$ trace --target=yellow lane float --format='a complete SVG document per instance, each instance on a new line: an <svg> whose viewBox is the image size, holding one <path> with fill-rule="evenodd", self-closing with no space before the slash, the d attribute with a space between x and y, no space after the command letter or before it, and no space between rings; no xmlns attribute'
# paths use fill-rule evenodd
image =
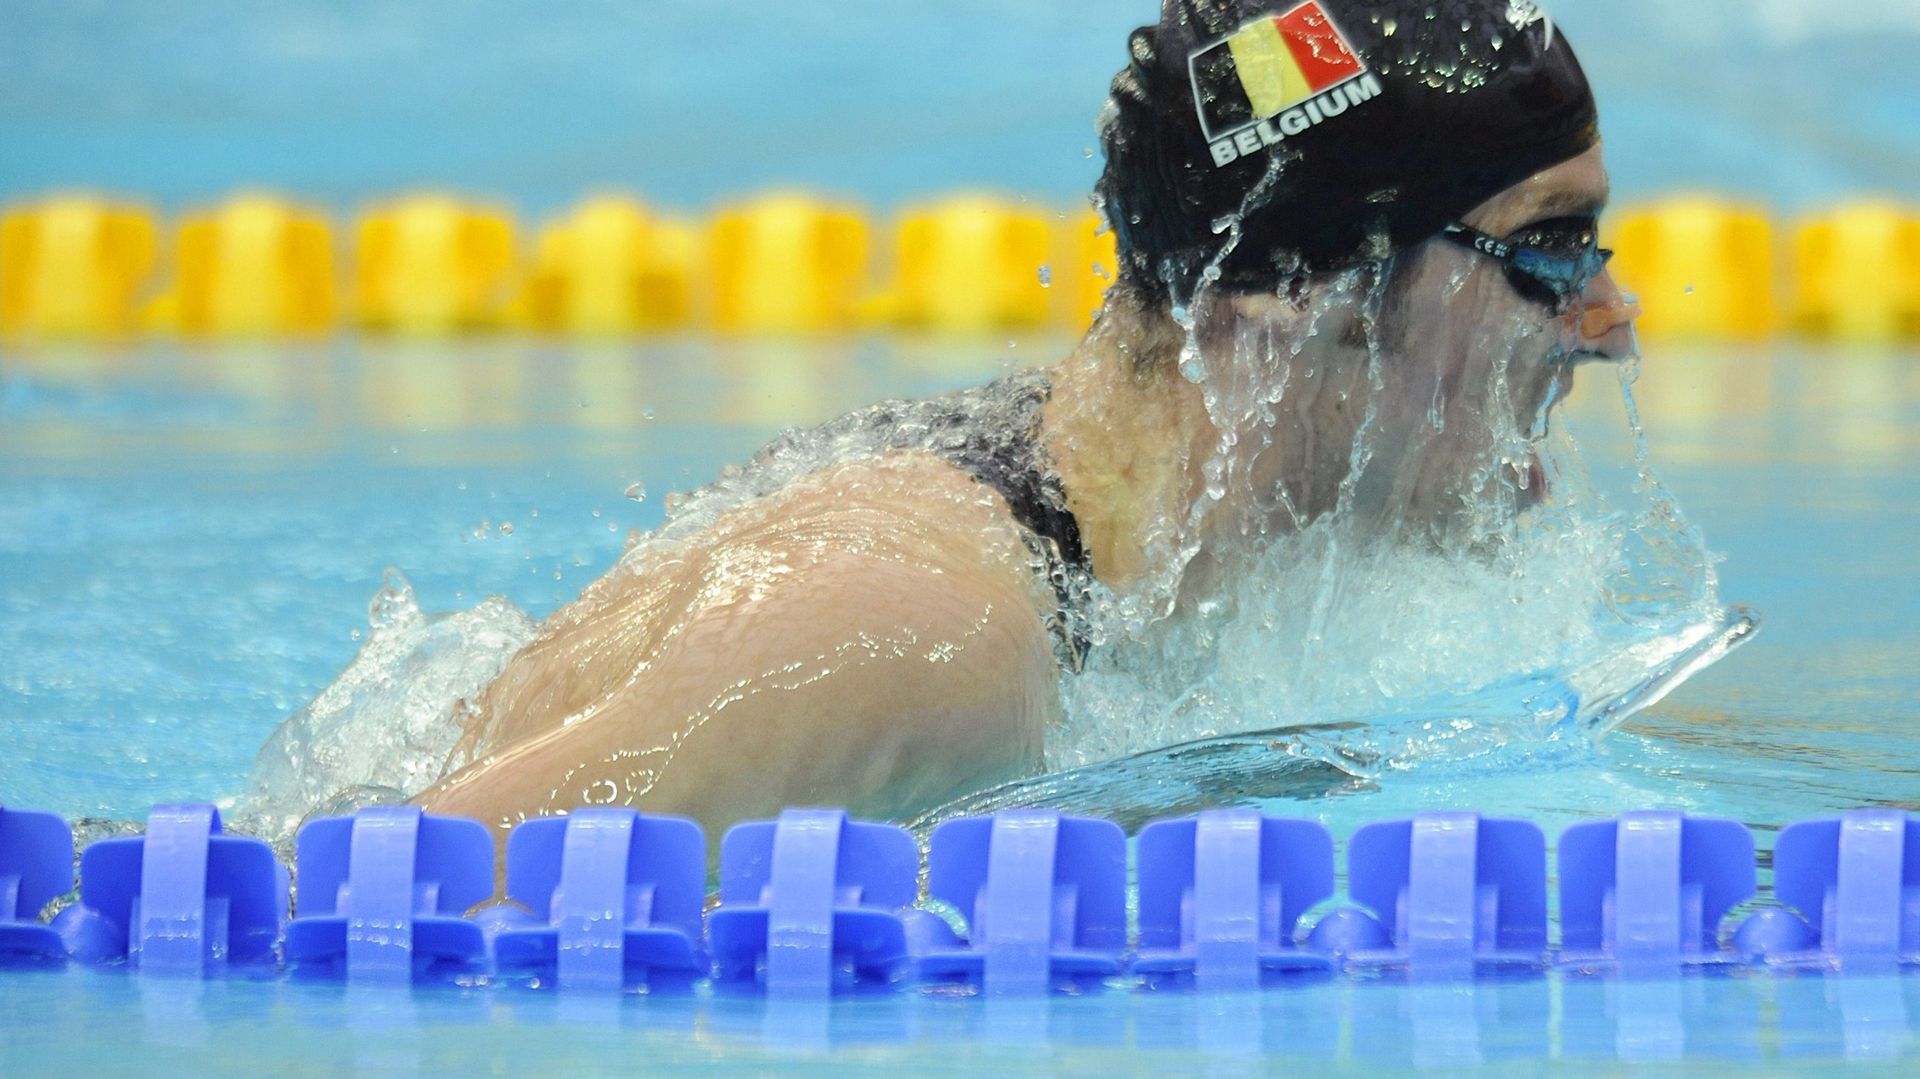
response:
<svg viewBox="0 0 1920 1079"><path fill-rule="evenodd" d="M1889 200L1855 202L1803 220L1795 234L1790 317L1795 328L1811 336L1866 343L1888 343L1920 337L1920 214Z"/></svg>
<svg viewBox="0 0 1920 1079"><path fill-rule="evenodd" d="M375 206L363 213L356 232L357 320L364 328L410 335L433 335L496 327L502 323L516 267L514 226L510 215L500 208L438 194L418 194Z"/></svg>
<svg viewBox="0 0 1920 1079"><path fill-rule="evenodd" d="M855 329L858 302L866 282L871 230L859 210L800 193L774 193L719 210L709 232L713 290L712 325L720 331L802 335Z"/></svg>
<svg viewBox="0 0 1920 1079"><path fill-rule="evenodd" d="M526 326L543 332L589 336L604 336L677 329L693 320L704 244L698 227L657 214L636 200L615 194L590 198L542 231L522 298L521 317Z"/></svg>
<svg viewBox="0 0 1920 1079"><path fill-rule="evenodd" d="M1640 299L1646 311L1638 326L1647 337L1755 340L1773 333L1778 325L1773 227L1765 212L1758 207L1704 195L1682 195L1623 212L1605 240L1618 251L1612 269L1625 290Z"/></svg>
<svg viewBox="0 0 1920 1079"><path fill-rule="evenodd" d="M152 214L143 207L87 194L62 194L11 208L0 216L0 332L11 338L110 338L129 334L137 328L140 294L156 261L156 228Z"/></svg>

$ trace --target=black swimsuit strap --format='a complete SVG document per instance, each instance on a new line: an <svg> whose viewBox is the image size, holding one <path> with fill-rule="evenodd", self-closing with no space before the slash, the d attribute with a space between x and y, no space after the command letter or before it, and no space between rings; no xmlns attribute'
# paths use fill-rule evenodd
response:
<svg viewBox="0 0 1920 1079"><path fill-rule="evenodd" d="M1041 410L1050 395L1050 383L1041 371L1006 378L981 388L981 396L1001 397L1004 409L987 424L970 424L967 437L958 442L934 447L937 453L1002 495L1015 519L1035 536L1051 543L1062 563L1085 569L1089 563L1075 515L1068 508L1058 475L1049 467L1039 442Z"/></svg>
<svg viewBox="0 0 1920 1079"><path fill-rule="evenodd" d="M1076 519L1066 503L1065 492L1039 441L1041 413L1052 389L1044 372L1031 371L1004 378L980 389L980 397L997 398L1006 411L990 408L988 416L973 416L965 438L935 449L945 459L1003 496L1015 521L1029 533L1031 546L1040 557L1058 605L1046 620L1063 668L1078 672L1090 647L1076 615L1083 605L1092 567Z"/></svg>
<svg viewBox="0 0 1920 1079"><path fill-rule="evenodd" d="M848 414L811 431L793 431L762 450L759 459L772 458L802 439L813 446L855 445L870 453L912 449L933 454L1001 494L1041 562L1058 605L1046 618L1062 667L1078 671L1090 644L1080 629L1091 566L1076 519L1067 505L1064 491L1040 444L1041 413L1052 388L1045 372L1029 369L974 388L923 400L885 402Z"/></svg>

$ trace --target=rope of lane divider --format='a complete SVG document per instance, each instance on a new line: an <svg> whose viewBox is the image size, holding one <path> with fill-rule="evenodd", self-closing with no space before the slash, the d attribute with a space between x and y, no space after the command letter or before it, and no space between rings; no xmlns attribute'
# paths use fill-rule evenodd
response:
<svg viewBox="0 0 1920 1079"><path fill-rule="evenodd" d="M720 905L702 922L708 847L695 822L625 809L592 809L523 824L507 840L507 896L493 903L494 844L480 823L387 806L308 824L297 841L298 893L264 841L226 834L213 806L157 805L144 835L98 841L81 852L78 899L44 925L39 911L73 886L73 832L56 814L0 808L0 965L121 964L138 973L214 976L235 972L362 982L534 981L572 992L686 986L707 978L720 990L799 997L955 984L998 996L1121 986L1228 991L1383 968L1413 977L1457 978L1555 968L1580 976L1748 967L1779 971L1885 972L1920 963L1919 820L1897 810L1864 809L1787 826L1773 849L1774 898L1722 935L1722 922L1757 893L1753 834L1740 822L1651 809L1569 826L1558 840L1559 939L1549 941L1547 844L1537 824L1465 811L1436 811L1361 826L1345 846L1349 904L1303 924L1334 895L1334 840L1320 823L1224 808L1147 824L1135 845L1137 932L1130 948L1127 837L1113 822L1034 808L950 821L934 829L924 858L929 907L916 906L923 859L910 833L894 824L850 820L842 810L799 809L732 828L720 846ZM959 911L959 925L927 907Z"/></svg>

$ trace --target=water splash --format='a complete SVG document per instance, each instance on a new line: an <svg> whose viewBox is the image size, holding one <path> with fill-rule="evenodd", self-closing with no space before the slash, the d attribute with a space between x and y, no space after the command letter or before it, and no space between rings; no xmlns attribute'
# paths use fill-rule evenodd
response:
<svg viewBox="0 0 1920 1079"><path fill-rule="evenodd" d="M1638 357L1619 365L1621 402L1634 439L1632 489L1621 496L1596 483L1570 427L1554 410L1571 386L1573 360L1539 310L1513 309L1496 275L1446 268L1426 252L1310 282L1307 300L1290 302L1286 281L1246 317L1209 272L1239 239L1238 214L1217 223L1224 247L1170 308L1183 334L1178 375L1198 388L1217 442L1197 467L1204 480L1187 513L1166 523L1152 552L1155 570L1122 594L1095 585L1088 635L1103 645L1084 674L1063 684L1063 716L1046 741L1050 772L1083 771L1106 762L1152 786L1183 787L1187 756L1159 748L1306 727L1334 734L1282 738L1288 753L1367 779L1436 760L1551 754L1559 744L1586 744L1752 635L1758 616L1720 603L1714 556L1655 476L1632 392ZM1059 779L1035 782L1050 799L1065 796ZM1541 713L1539 701L1562 699L1568 707ZM1109 774L1087 780L1112 793ZM1358 336L1365 347L1331 347Z"/></svg>
<svg viewBox="0 0 1920 1079"><path fill-rule="evenodd" d="M235 813L244 828L283 844L307 815L403 800L442 776L463 732L461 703L477 694L534 635L536 624L508 600L494 596L466 610L443 615L424 614L408 581L396 570L387 570L382 587L369 602L368 636L350 665L308 705L282 723L261 749L246 792L236 803Z"/></svg>

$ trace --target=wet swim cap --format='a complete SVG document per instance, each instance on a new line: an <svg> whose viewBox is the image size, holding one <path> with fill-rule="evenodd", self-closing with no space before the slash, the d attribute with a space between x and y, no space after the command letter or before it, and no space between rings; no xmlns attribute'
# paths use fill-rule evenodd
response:
<svg viewBox="0 0 1920 1079"><path fill-rule="evenodd" d="M1516 182L1589 149L1598 139L1595 105L1576 57L1548 18L1529 0L1165 0L1161 23L1134 31L1131 64L1114 79L1111 108L1101 121L1107 165L1098 187L1119 242L1125 277L1150 288L1169 280L1184 297L1226 239L1216 226L1246 206L1241 241L1219 267L1228 286L1271 289L1282 277L1381 259L1417 243Z"/></svg>

